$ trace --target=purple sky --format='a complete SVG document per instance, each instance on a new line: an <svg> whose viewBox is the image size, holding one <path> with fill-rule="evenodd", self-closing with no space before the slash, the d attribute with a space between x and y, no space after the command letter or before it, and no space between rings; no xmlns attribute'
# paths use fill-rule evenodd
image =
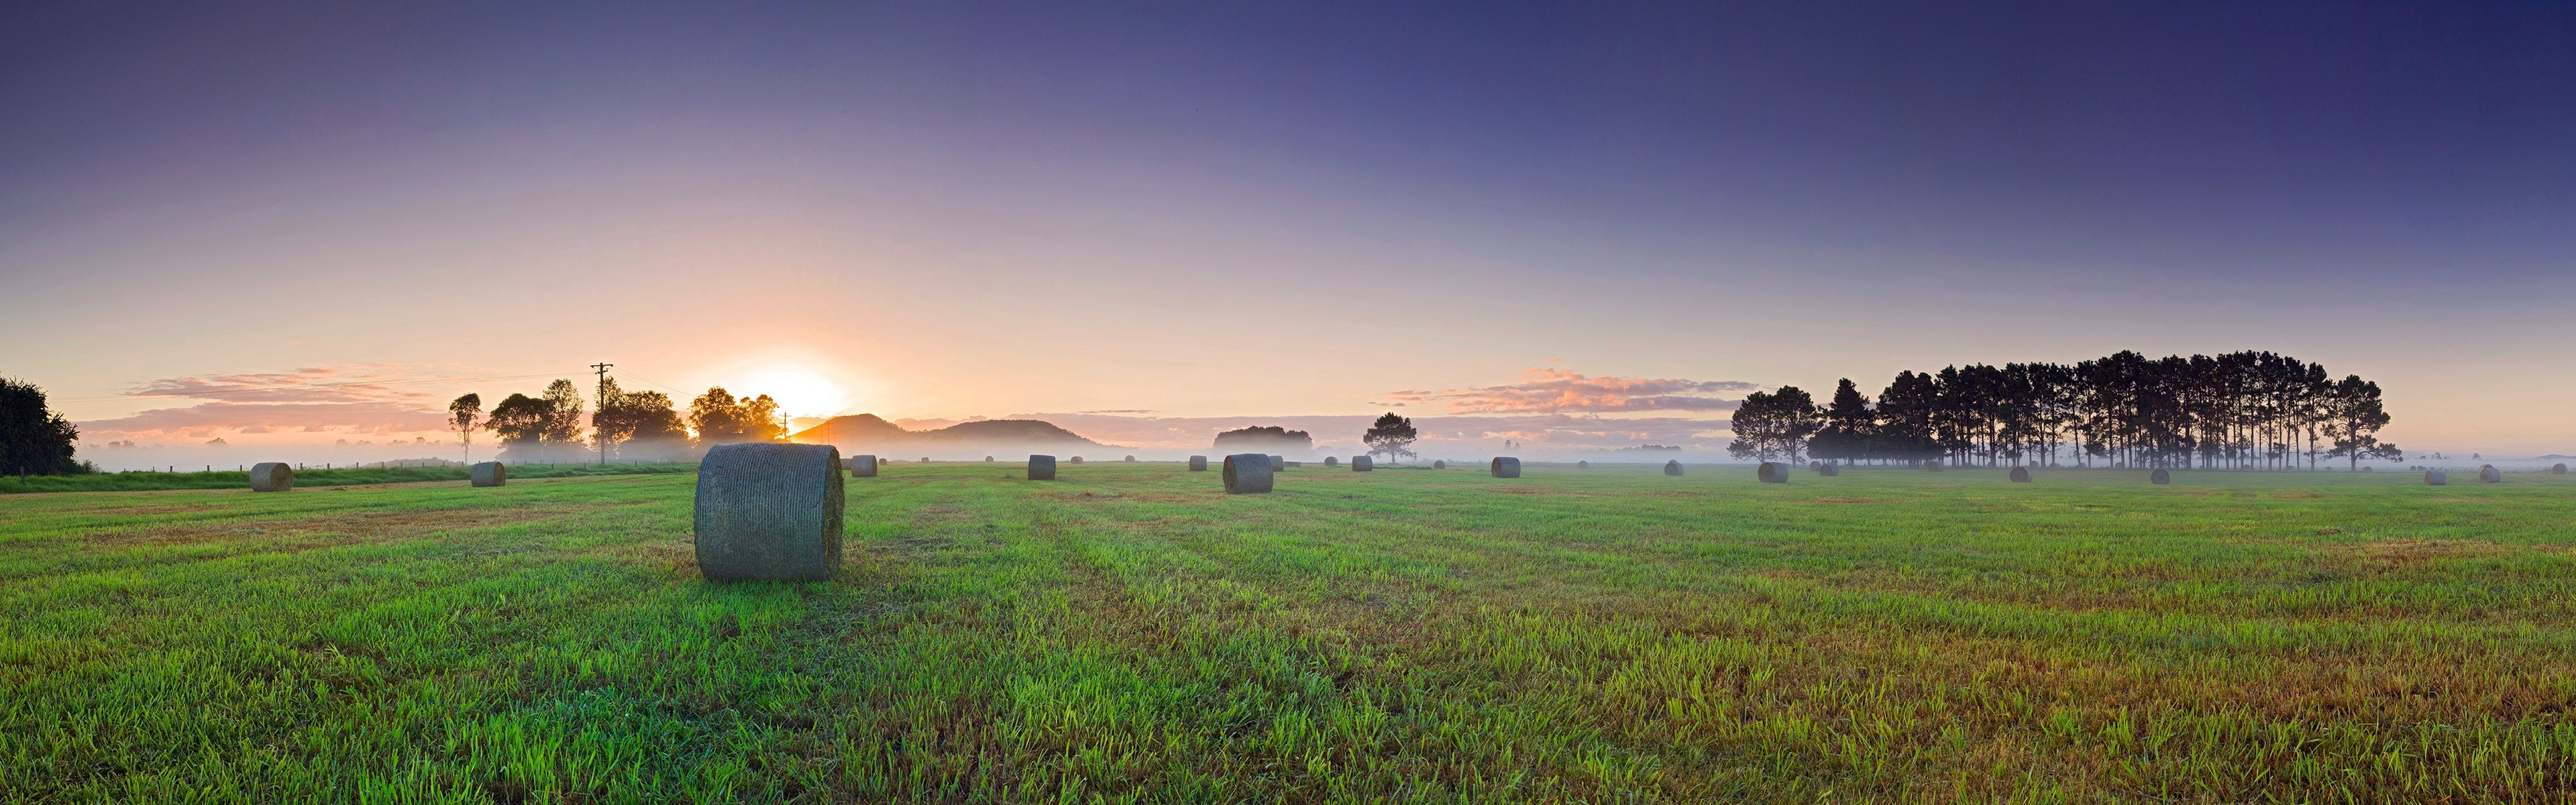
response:
<svg viewBox="0 0 2576 805"><path fill-rule="evenodd" d="M1501 388L1540 368L1609 379L1824 388L1847 375L1874 392L1894 371L1957 364L2270 348L2381 381L2398 422L2386 435L2418 450L2576 453L2566 344L2576 262L2576 4L2459 2L2423 4L1859 4L1460 6L1174 3L1124 5L204 4L29 3L0 10L1 372L43 384L79 419L171 441L302 418L347 433L409 433L423 405L468 389L496 398L610 360L638 386L828 385L783 396L800 412L955 418L1029 411L1148 410L1164 416L1354 415L1400 392ZM309 368L337 377L508 378L277 398L118 396L177 378L269 377ZM1409 411L1460 413L1451 399L1424 398Z"/></svg>

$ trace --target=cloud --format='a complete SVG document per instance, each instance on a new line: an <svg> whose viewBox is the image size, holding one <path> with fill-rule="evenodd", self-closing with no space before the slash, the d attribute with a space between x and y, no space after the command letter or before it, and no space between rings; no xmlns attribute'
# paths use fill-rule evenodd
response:
<svg viewBox="0 0 2576 805"><path fill-rule="evenodd" d="M438 432L446 429L445 399L424 389L421 384L455 383L463 379L414 372L398 366L323 366L280 372L182 376L149 381L123 392L131 396L205 399L209 401L187 406L146 410L129 416L77 423L85 435L204 437L221 432L257 434L345 430L374 434Z"/></svg>
<svg viewBox="0 0 2576 805"><path fill-rule="evenodd" d="M1747 392L1759 389L1760 385L1742 381L1706 381L1588 376L1560 369L1534 368L1527 370L1520 384L1437 391L1401 391L1384 394L1392 402L1443 405L1453 413L1553 413L1574 412L1597 413L1651 411L1725 411L1737 409L1741 401L1713 396L1722 392Z"/></svg>

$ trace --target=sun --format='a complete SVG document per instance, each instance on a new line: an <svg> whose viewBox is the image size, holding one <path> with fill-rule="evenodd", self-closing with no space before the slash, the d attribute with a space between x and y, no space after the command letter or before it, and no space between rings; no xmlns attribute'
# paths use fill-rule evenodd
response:
<svg viewBox="0 0 2576 805"><path fill-rule="evenodd" d="M803 366L787 365L766 368L750 374L736 391L738 398L767 394L778 403L781 414L788 416L823 416L839 412L848 404L849 394L841 385Z"/></svg>

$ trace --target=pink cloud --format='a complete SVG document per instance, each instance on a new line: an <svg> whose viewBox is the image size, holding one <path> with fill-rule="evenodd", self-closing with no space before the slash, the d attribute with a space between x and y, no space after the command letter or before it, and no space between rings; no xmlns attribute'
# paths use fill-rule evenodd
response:
<svg viewBox="0 0 2576 805"><path fill-rule="evenodd" d="M147 410L126 417L79 422L84 434L127 437L138 436L203 438L225 432L244 434L346 431L375 434L443 432L446 428L445 396L427 391L452 379L395 366L323 366L279 372L185 376L148 381L124 392L137 397L197 398L209 401L187 406Z"/></svg>
<svg viewBox="0 0 2576 805"><path fill-rule="evenodd" d="M1398 391L1385 395L1391 403L1439 404L1456 413L1532 413L1670 411L1724 411L1736 409L1741 401L1713 396L1721 392L1750 392L1761 386L1743 381L1706 381L1588 376L1560 369L1534 368L1526 370L1523 381L1517 384L1437 391Z"/></svg>

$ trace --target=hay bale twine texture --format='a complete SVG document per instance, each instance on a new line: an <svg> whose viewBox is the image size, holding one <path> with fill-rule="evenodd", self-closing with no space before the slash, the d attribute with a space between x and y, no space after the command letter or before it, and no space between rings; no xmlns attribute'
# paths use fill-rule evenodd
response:
<svg viewBox="0 0 2576 805"><path fill-rule="evenodd" d="M1202 471L1206 471L1208 467L1208 460L1206 456L1200 455L1194 455L1189 457L1188 462L1188 470L1193 472Z"/></svg>
<svg viewBox="0 0 2576 805"><path fill-rule="evenodd" d="M1444 470L1448 468L1445 460L1435 460L1432 466L1433 469L1438 470Z"/></svg>
<svg viewBox="0 0 2576 805"><path fill-rule="evenodd" d="M1784 466L1778 463L1765 461L1757 467L1757 477L1760 482L1767 483L1784 484L1788 482L1788 475Z"/></svg>
<svg viewBox="0 0 2576 805"><path fill-rule="evenodd" d="M702 460L696 491L693 529L697 562L704 578L714 581L816 581L830 579L841 560L844 494L837 449L831 446L775 443L740 443L715 446Z"/></svg>
<svg viewBox="0 0 2576 805"><path fill-rule="evenodd" d="M2479 480L2483 483L2492 484L2501 483L2501 471L2491 465L2481 466L2479 473Z"/></svg>
<svg viewBox="0 0 2576 805"><path fill-rule="evenodd" d="M1819 474L1826 477L1838 477L1839 473L1838 465L1833 463L1826 463L1817 468Z"/></svg>
<svg viewBox="0 0 2576 805"><path fill-rule="evenodd" d="M1663 467L1663 475L1676 477L1684 475L1684 471L1682 465L1676 460L1668 460L1667 464Z"/></svg>
<svg viewBox="0 0 2576 805"><path fill-rule="evenodd" d="M2011 469L2009 476L2010 481L2016 483L2031 483L2032 479L2030 471L2025 467L2016 466Z"/></svg>
<svg viewBox="0 0 2576 805"><path fill-rule="evenodd" d="M1490 469L1491 476L1497 478L1519 478L1521 474L1521 461L1515 457L1497 457L1491 460Z"/></svg>
<svg viewBox="0 0 2576 805"><path fill-rule="evenodd" d="M2159 468L2152 471L2150 475L2150 483L2158 485L2165 485L2170 484L2171 478L2169 471L2163 468Z"/></svg>
<svg viewBox="0 0 2576 805"><path fill-rule="evenodd" d="M508 480L506 466L497 462L483 462L472 465L469 471L470 487L493 487L504 486Z"/></svg>
<svg viewBox="0 0 2576 805"><path fill-rule="evenodd" d="M1338 457L1329 456L1324 459L1323 463L1327 468L1331 468L1339 466L1338 461Z"/></svg>
<svg viewBox="0 0 2576 805"><path fill-rule="evenodd" d="M1266 456L1270 462L1272 471L1275 473L1283 470L1289 466L1283 456L1275 455Z"/></svg>
<svg viewBox="0 0 2576 805"><path fill-rule="evenodd" d="M279 462L264 462L256 465L251 469L249 477L250 488L255 492L277 492L290 491L293 487L293 471L287 464Z"/></svg>
<svg viewBox="0 0 2576 805"><path fill-rule="evenodd" d="M1056 480L1056 462L1055 457L1048 455L1033 455L1028 457L1027 468L1027 480L1036 481L1045 481Z"/></svg>
<svg viewBox="0 0 2576 805"><path fill-rule="evenodd" d="M1273 457L1255 453L1227 455L1222 463L1222 479L1225 490L1228 494L1250 494L1271 492L1274 484Z"/></svg>
<svg viewBox="0 0 2576 805"><path fill-rule="evenodd" d="M1373 458L1369 456L1353 456L1350 461L1350 466L1353 472L1373 472Z"/></svg>
<svg viewBox="0 0 2576 805"><path fill-rule="evenodd" d="M2447 474L2440 470L2427 470L2424 475L2424 481L2425 485L2440 486L2447 485Z"/></svg>
<svg viewBox="0 0 2576 805"><path fill-rule="evenodd" d="M863 454L848 457L844 463L852 477L874 477L878 475L877 456L870 454Z"/></svg>

